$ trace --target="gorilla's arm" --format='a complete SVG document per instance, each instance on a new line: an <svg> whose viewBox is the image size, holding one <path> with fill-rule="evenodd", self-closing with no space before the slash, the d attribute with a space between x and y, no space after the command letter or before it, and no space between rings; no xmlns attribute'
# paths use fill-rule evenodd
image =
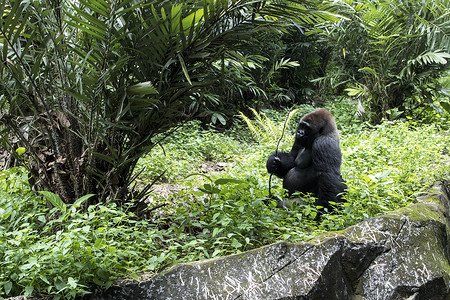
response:
<svg viewBox="0 0 450 300"><path fill-rule="evenodd" d="M337 174L340 174L340 168L342 157L339 142L332 137L326 136L322 136L315 139L312 146L312 155L313 163L314 167L317 172L323 172L327 173L332 172L337 172Z"/></svg>
<svg viewBox="0 0 450 300"><path fill-rule="evenodd" d="M283 178L287 173L287 172L295 166L295 156L291 154L293 153L291 152L288 153L284 152L280 152L276 153L272 153L269 157L267 161L266 166L268 172L275 175L280 178Z"/></svg>
<svg viewBox="0 0 450 300"><path fill-rule="evenodd" d="M329 202L341 202L342 200L337 195L344 192L347 187L343 182L340 172L340 168L342 156L338 141L331 137L324 136L318 138L314 141L312 149L313 165L317 173L318 179L317 194L318 200L317 204L325 207L329 207Z"/></svg>

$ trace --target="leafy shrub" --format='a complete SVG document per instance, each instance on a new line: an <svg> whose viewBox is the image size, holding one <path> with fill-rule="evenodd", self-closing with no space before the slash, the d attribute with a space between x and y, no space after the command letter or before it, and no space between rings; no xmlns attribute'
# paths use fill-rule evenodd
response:
<svg viewBox="0 0 450 300"><path fill-rule="evenodd" d="M355 209L359 210L359 215L371 216L401 207L410 203L420 193L424 191L436 180L447 177L450 169L444 162L448 159L447 146L449 142L449 135L439 131L433 126L425 126L414 129L409 127L409 123L388 123L377 126L375 131L364 131L357 134L347 136L343 141L342 145L344 158L343 167L344 176L349 182L349 200L352 206L353 214Z"/></svg>
<svg viewBox="0 0 450 300"><path fill-rule="evenodd" d="M344 21L333 23L323 32L327 37L327 41L334 44L333 56L329 65L330 69L326 76L328 81L339 81L342 86L346 85L348 94L363 101L372 113L368 116L373 124L377 124L387 117L392 117L398 111L410 105L416 107L424 103L432 103L436 88L440 85L435 79L449 68L447 61L450 56L448 52L450 47L450 40L448 36L442 36L442 32L448 30L448 1L398 1L386 0L376 1L368 0L361 2L348 2L348 6L340 11L350 19Z"/></svg>
<svg viewBox="0 0 450 300"><path fill-rule="evenodd" d="M338 97L332 101L328 102L325 107L327 109L332 113L335 119L339 132L341 136L345 136L349 134L357 134L368 127L368 123L363 120L362 117L358 116L357 102L349 99L345 97ZM368 111L367 114L371 114Z"/></svg>
<svg viewBox="0 0 450 300"><path fill-rule="evenodd" d="M84 213L80 212L76 205L66 205L59 199L64 207L63 211L57 208L48 209L46 201L32 193L27 183L26 173L23 169L15 168L0 173L1 181L0 208L0 296L28 295L41 293L54 295L58 298L70 298L88 293L92 283L105 287L110 286L113 278L126 275L137 278L136 271L149 271L159 268L170 260L170 255L166 255L166 249L161 245L167 240L172 238L148 221L136 219L135 215L111 202L107 205L90 205Z"/></svg>
<svg viewBox="0 0 450 300"><path fill-rule="evenodd" d="M135 172L144 174L140 178L144 181L152 180L164 173L162 179L168 181L178 180L197 170L198 172L201 164L206 161L217 162L227 162L235 159L237 153L241 152L243 146L241 143L225 133L217 133L201 128L199 121L193 121L188 123L159 144L160 147L156 147L148 154L141 159L136 168Z"/></svg>

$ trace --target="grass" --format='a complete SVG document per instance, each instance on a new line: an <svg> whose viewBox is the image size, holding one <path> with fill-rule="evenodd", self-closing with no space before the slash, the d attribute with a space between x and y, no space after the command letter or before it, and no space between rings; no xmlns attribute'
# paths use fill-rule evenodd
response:
<svg viewBox="0 0 450 300"><path fill-rule="evenodd" d="M267 206L263 202L268 196L269 177L265 169L266 158L275 148L281 133L286 112L267 111L258 121L247 120L259 128L258 135L252 135L247 126L235 127L232 132L218 133L202 129L198 123L192 123L165 141L163 145L141 160L137 170L143 172L140 179L142 184L152 181L165 171L160 187L180 187L175 191L152 195L150 207L155 209L147 213L146 218L138 217L128 205L120 206L113 201L103 205L94 205L83 211L76 205L49 205L48 201L32 192L27 184L27 175L22 168L14 168L0 172L0 297L41 293L63 298L70 298L91 292L95 286L109 287L115 277L128 276L137 280L141 272L157 272L171 264L237 253L279 241L299 242L329 230L340 230L368 218L409 204L436 180L447 178L450 172L449 157L450 134L432 125L418 125L411 122L386 123L372 128L354 118L348 101L330 107L340 127L343 158L342 172L349 188L346 203L334 213L317 218L317 210L308 198L309 203L290 210L274 208L274 204ZM280 144L280 150L288 150L292 142L292 131L299 117L311 107L303 107L292 119ZM281 181L274 178L272 184L274 194L282 196ZM205 168L205 164L210 167L220 164L220 168Z"/></svg>

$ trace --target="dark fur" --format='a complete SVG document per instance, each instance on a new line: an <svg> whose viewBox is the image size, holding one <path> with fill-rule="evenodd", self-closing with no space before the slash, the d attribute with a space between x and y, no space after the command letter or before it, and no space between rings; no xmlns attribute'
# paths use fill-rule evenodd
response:
<svg viewBox="0 0 450 300"><path fill-rule="evenodd" d="M333 117L330 112L324 109L318 109L302 117L297 128L294 145L289 153L281 152L271 154L268 159L266 165L268 172L277 176L283 179L283 186L291 196L294 192L311 193L318 199L315 204L325 207L330 208L329 202L344 202L345 200L340 197L347 187L342 178L340 170L342 157L340 146L339 134ZM282 204L278 206L286 206Z"/></svg>

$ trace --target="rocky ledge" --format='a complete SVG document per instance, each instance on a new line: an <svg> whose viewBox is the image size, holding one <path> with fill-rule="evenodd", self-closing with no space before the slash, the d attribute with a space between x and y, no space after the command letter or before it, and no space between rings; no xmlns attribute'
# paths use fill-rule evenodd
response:
<svg viewBox="0 0 450 300"><path fill-rule="evenodd" d="M100 294L94 295L90 299L385 299L450 299L450 217L449 182L436 185L430 194L418 199L417 203L388 214L370 219L340 232L328 233L309 241L296 244L282 242L236 255L176 265L159 275L147 280L115 286Z"/></svg>

